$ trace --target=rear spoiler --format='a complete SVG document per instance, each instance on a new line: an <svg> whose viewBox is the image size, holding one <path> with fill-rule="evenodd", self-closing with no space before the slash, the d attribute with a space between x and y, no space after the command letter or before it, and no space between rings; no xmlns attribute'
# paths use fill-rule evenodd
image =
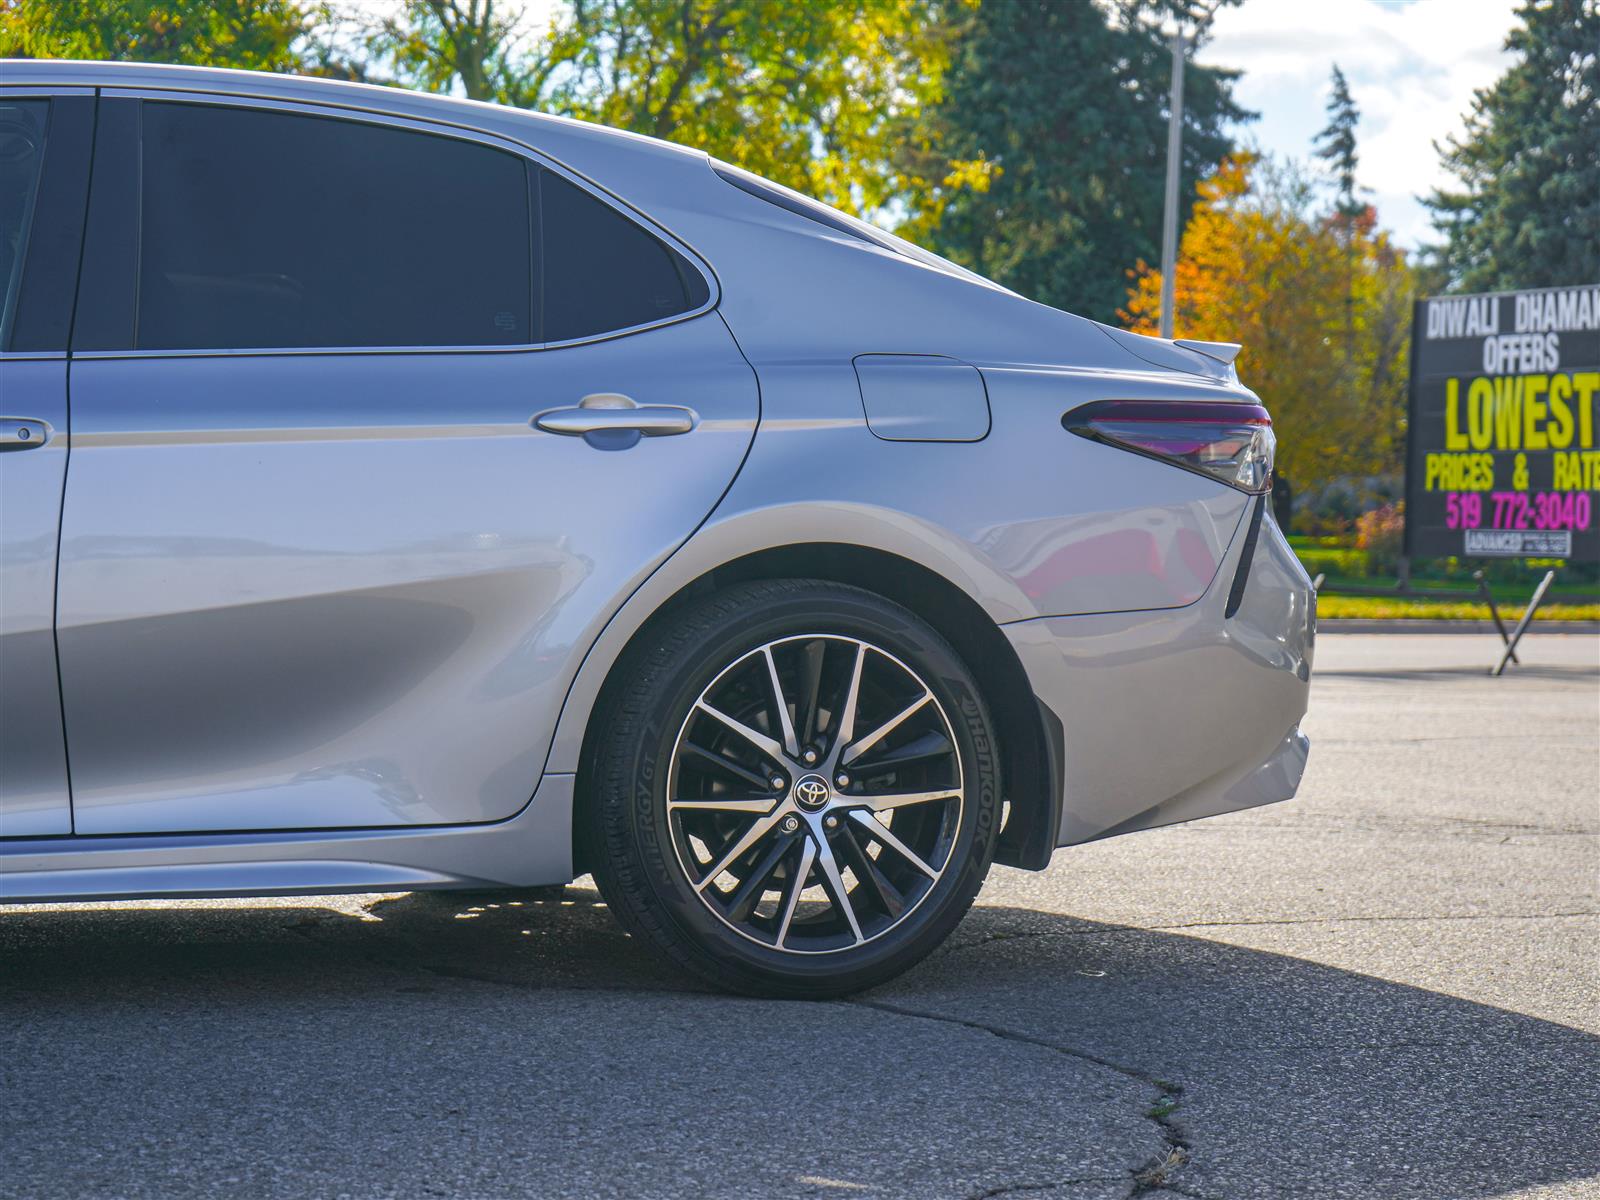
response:
<svg viewBox="0 0 1600 1200"><path fill-rule="evenodd" d="M1235 361L1243 346L1238 343L1204 341L1187 339L1175 339L1174 344L1205 356L1226 365L1230 365Z"/></svg>

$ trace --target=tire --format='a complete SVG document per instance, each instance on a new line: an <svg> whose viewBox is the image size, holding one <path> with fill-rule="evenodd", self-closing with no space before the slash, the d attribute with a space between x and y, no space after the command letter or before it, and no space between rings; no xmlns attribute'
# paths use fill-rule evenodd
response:
<svg viewBox="0 0 1600 1200"><path fill-rule="evenodd" d="M591 742L579 835L602 895L627 930L675 964L724 990L771 997L824 998L868 988L904 971L938 946L965 914L989 871L1000 824L1001 780L991 720L971 673L942 636L905 609L864 590L821 581L779 580L732 585L674 613L620 665Z"/></svg>

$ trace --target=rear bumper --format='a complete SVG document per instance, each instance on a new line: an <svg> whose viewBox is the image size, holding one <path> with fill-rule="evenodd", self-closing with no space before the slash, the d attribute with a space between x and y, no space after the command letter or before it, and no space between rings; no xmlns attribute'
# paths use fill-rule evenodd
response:
<svg viewBox="0 0 1600 1200"><path fill-rule="evenodd" d="M1183 608L1027 620L1003 626L1039 698L1060 720L1063 728L1062 813L1055 844L1065 845L1261 805L1293 797L1303 772L1310 743L1297 727L1307 707L1315 632L1315 597L1309 579L1268 513L1252 546L1244 523L1206 595Z"/></svg>

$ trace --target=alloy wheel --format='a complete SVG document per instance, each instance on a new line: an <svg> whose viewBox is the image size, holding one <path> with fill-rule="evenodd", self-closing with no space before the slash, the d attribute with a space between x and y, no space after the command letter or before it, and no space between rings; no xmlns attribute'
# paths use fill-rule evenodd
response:
<svg viewBox="0 0 1600 1200"><path fill-rule="evenodd" d="M820 954L852 949L901 925L936 886L950 864L964 805L962 763L948 715L931 687L898 657L861 639L831 633L785 637L750 650L722 669L692 704L675 741L667 779L667 820L678 863L698 900L739 935L786 954Z"/></svg>

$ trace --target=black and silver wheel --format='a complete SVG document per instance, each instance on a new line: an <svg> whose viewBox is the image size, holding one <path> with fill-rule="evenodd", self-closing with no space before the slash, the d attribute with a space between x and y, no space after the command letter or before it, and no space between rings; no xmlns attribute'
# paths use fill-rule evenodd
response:
<svg viewBox="0 0 1600 1200"><path fill-rule="evenodd" d="M938 634L904 609L859 589L806 581L773 581L732 587L679 614L626 669L626 681L612 699L590 763L588 845L600 890L628 929L720 987L778 995L830 995L872 985L906 968L938 944L965 912L988 870L998 822L999 779L988 717L969 671Z"/></svg>

